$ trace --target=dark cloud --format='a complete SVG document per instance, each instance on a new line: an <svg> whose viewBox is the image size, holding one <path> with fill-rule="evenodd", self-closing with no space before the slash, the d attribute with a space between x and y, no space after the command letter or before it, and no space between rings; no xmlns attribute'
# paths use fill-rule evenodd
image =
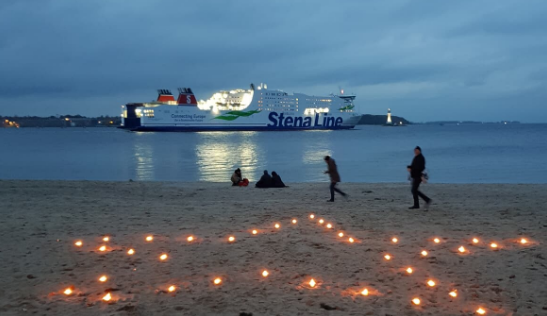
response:
<svg viewBox="0 0 547 316"><path fill-rule="evenodd" d="M387 2L345 1L284 1L256 2L248 0L154 1L135 0L130 2L57 0L13 1L0 2L0 74L0 114L29 114L78 113L86 115L117 114L121 103L154 99L155 88L191 86L200 98L205 98L215 90L246 87L252 82L267 82L270 87L319 95L335 92L339 85L357 94L361 111L368 113L383 113L388 106L412 120L455 119L477 119L484 113L490 113L491 119L506 119L510 116L523 121L547 121L547 112L540 103L546 84L547 23L542 19L547 9L547 3L536 0L524 3L517 1L422 1L396 0ZM525 113L532 110L537 114L530 119Z"/></svg>

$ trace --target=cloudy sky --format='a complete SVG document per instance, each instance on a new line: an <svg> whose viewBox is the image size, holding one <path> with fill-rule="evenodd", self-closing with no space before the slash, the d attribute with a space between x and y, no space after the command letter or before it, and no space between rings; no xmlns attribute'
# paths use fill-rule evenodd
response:
<svg viewBox="0 0 547 316"><path fill-rule="evenodd" d="M264 1L242 0L130 0L79 1L71 0L1 0L0 9L0 115L53 115L58 114L117 115L122 103L154 100L156 88L192 87L198 98L207 98L216 90L248 87L250 83L266 82L270 88L321 95L337 92L339 86L357 95L356 103L362 113L384 114L389 106L393 113L414 121L443 120L519 120L525 122L547 122L547 0L428 1L394 0L387 1L351 0L276 0Z"/></svg>

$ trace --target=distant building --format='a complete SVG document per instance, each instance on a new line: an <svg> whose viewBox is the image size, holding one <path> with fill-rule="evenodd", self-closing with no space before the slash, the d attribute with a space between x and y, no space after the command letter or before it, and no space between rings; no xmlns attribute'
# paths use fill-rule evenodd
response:
<svg viewBox="0 0 547 316"><path fill-rule="evenodd" d="M389 108L388 109L387 118L386 125L392 125L391 112Z"/></svg>

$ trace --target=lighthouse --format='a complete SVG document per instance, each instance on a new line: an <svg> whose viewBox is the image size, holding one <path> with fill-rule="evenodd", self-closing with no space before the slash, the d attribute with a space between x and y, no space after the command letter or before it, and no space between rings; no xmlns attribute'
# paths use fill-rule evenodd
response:
<svg viewBox="0 0 547 316"><path fill-rule="evenodd" d="M387 118L386 125L392 125L391 112L389 108L388 107Z"/></svg>

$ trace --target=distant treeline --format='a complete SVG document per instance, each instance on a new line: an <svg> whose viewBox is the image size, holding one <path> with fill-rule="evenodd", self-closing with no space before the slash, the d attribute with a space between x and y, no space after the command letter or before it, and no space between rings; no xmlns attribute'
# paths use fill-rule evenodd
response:
<svg viewBox="0 0 547 316"><path fill-rule="evenodd" d="M387 116L385 115L375 115L365 114L367 115L363 115L358 123L360 125L385 125L387 120ZM392 123L396 125L405 125L412 124L412 123L401 117L396 116L392 116Z"/></svg>
<svg viewBox="0 0 547 316"><path fill-rule="evenodd" d="M87 117L80 115L60 115L58 116L41 117L35 116L0 116L0 127L8 128L11 127L115 127L121 125L121 118L116 116Z"/></svg>

